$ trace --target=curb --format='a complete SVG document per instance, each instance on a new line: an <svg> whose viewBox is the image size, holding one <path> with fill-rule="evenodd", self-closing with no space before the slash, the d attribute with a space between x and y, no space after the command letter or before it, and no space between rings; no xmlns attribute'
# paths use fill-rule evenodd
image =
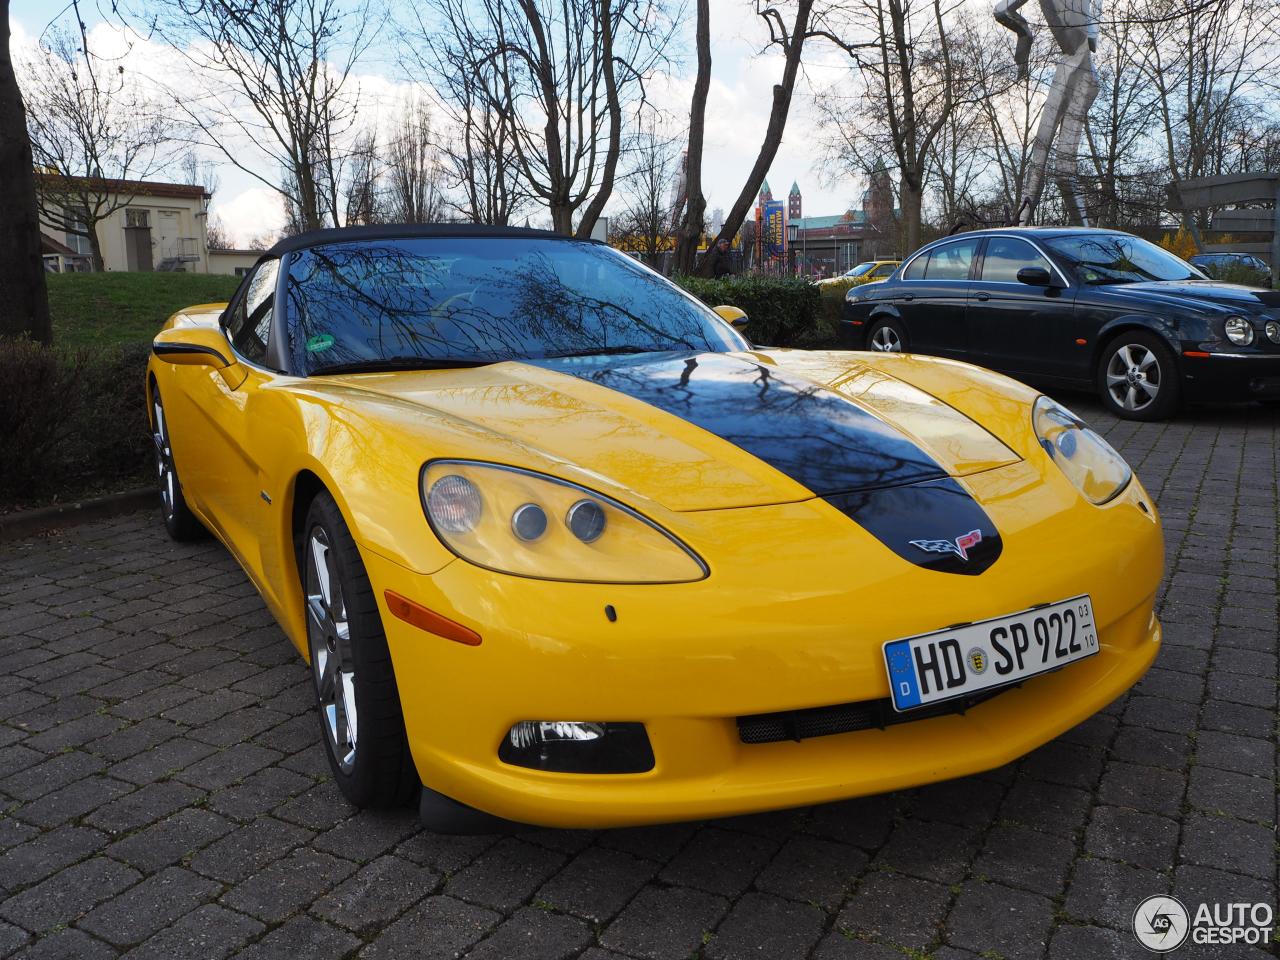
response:
<svg viewBox="0 0 1280 960"><path fill-rule="evenodd" d="M77 502L0 515L0 542L17 540L55 529L72 526L136 511L154 505L158 495L153 487L146 487Z"/></svg>

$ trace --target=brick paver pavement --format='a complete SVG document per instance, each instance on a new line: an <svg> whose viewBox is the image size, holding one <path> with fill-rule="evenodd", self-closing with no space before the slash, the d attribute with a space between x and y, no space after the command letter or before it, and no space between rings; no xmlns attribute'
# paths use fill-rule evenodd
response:
<svg viewBox="0 0 1280 960"><path fill-rule="evenodd" d="M171 544L151 512L0 547L0 956L89 958L435 958L791 958L1082 959L1145 956L1128 930L1135 903L1152 893L1173 892L1186 901L1276 901L1277 494L1280 411L1247 407L1195 411L1168 425L1117 424L1080 397L1067 397L1129 457L1161 506L1168 543L1167 589L1160 604L1167 644L1153 670L1132 693L1028 758L987 774L887 796L726 821L601 832L534 831L511 837L439 837L418 830L413 813L355 813L328 778L304 667L221 546ZM1263 948L1186 946L1177 958L1263 958Z"/></svg>

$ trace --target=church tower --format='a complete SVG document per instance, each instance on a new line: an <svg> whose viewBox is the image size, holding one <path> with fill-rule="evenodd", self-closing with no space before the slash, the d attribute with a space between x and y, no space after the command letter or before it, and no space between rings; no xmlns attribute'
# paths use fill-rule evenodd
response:
<svg viewBox="0 0 1280 960"><path fill-rule="evenodd" d="M795 220L802 218L802 197L798 183L793 181L788 198L788 221Z"/></svg>

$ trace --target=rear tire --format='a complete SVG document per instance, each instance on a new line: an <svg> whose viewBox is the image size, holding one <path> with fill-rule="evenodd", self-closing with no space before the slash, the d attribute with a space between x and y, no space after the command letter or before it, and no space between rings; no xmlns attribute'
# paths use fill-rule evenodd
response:
<svg viewBox="0 0 1280 960"><path fill-rule="evenodd" d="M198 540L207 536L206 530L187 505L173 456L169 426L158 387L152 380L151 391L151 422L162 517L169 536L175 541L184 542Z"/></svg>
<svg viewBox="0 0 1280 960"><path fill-rule="evenodd" d="M905 327L899 319L888 319L876 322L869 330L867 336L867 349L876 352L909 352L909 340Z"/></svg>
<svg viewBox="0 0 1280 960"><path fill-rule="evenodd" d="M1179 400L1179 386L1175 357L1161 337L1145 331L1129 330L1121 333L1106 346L1100 358L1096 374L1097 391L1104 405L1111 413L1123 419L1149 422L1167 419L1177 411Z"/></svg>
<svg viewBox="0 0 1280 960"><path fill-rule="evenodd" d="M400 700L391 658L374 593L356 545L334 499L323 490L311 502L304 525L300 563L313 682L323 742L334 778L346 799L358 807L391 807L407 804L421 784L408 749Z"/></svg>

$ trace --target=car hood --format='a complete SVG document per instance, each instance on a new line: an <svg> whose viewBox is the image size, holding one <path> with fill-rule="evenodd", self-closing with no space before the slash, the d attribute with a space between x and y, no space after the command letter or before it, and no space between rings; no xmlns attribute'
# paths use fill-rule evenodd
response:
<svg viewBox="0 0 1280 960"><path fill-rule="evenodd" d="M1236 284L1214 281L1152 281L1117 285L1102 287L1110 294L1123 298L1141 299L1144 303L1156 299L1175 305L1197 308L1208 306L1253 313L1271 307L1280 307L1280 291L1272 291Z"/></svg>
<svg viewBox="0 0 1280 960"><path fill-rule="evenodd" d="M563 474L586 484L630 491L677 512L796 502L820 495L829 499L974 474L1017 461L1017 455L976 422L921 389L873 368L853 354L832 352L764 351L732 354L685 352L498 363L474 369L349 375L312 379L312 383L340 381L352 400L362 393L393 399L426 429L436 417L466 424L468 432L486 438L484 452L450 449L447 456L492 456L493 442L509 446L509 463Z"/></svg>

